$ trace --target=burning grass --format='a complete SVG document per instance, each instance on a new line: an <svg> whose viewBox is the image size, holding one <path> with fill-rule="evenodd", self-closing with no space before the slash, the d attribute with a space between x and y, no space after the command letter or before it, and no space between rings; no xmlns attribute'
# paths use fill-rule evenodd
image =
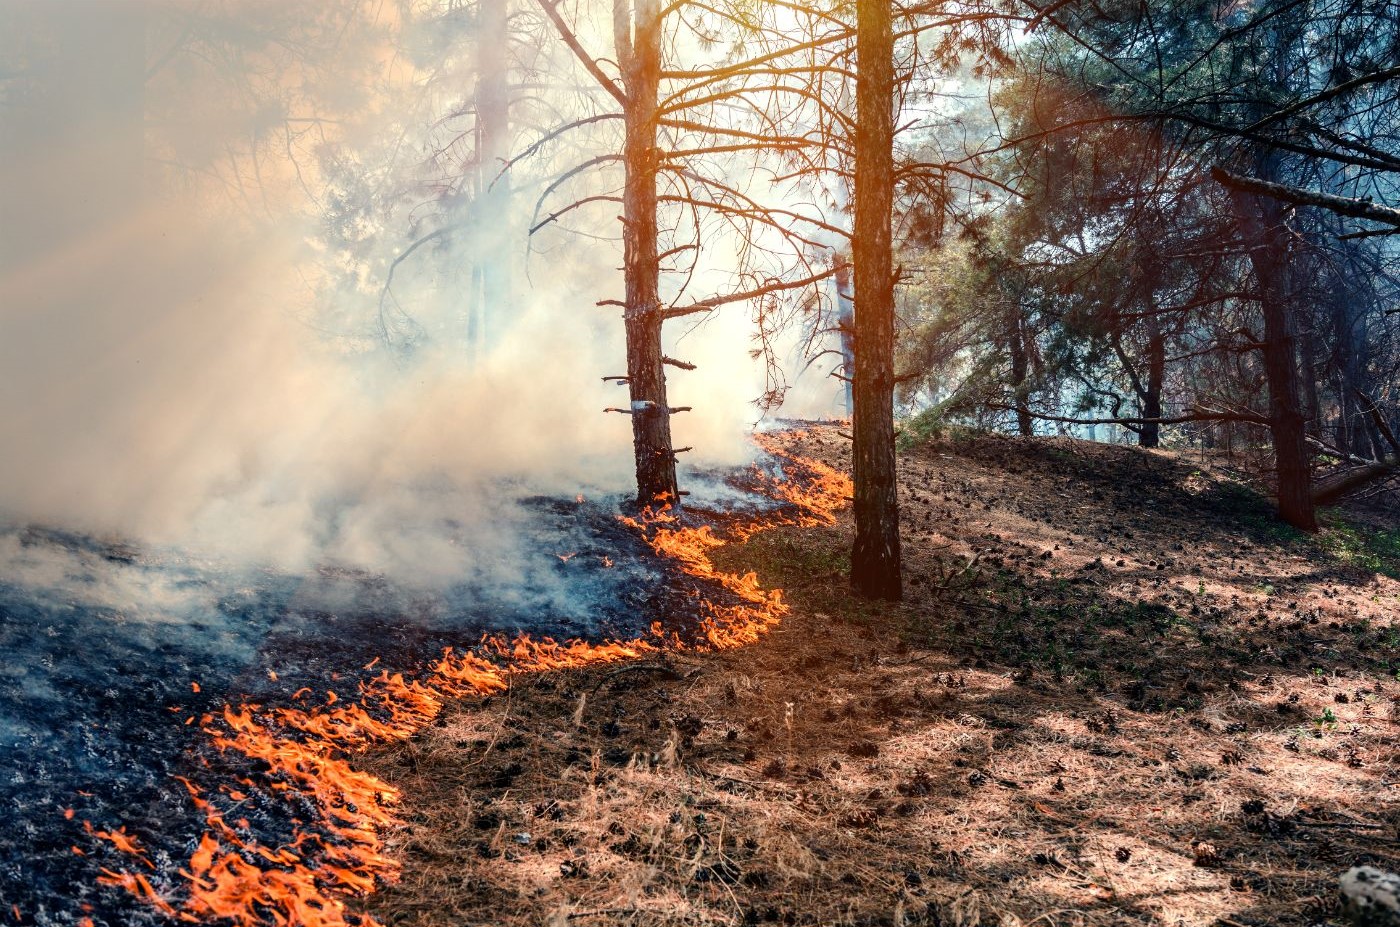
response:
<svg viewBox="0 0 1400 927"><path fill-rule="evenodd" d="M88 830L130 860L132 865L102 869L101 883L124 890L161 913L186 922L214 921L246 927L268 923L325 927L378 923L371 915L349 911L345 901L395 879L399 863L385 852L384 834L397 820L398 791L380 778L357 769L353 758L371 746L404 741L437 719L447 702L502 693L523 676L616 663L659 653L732 648L758 640L788 613L779 591L763 589L754 573L716 570L709 555L728 542L708 525L688 523L664 507L625 521L692 581L700 634L694 642L655 623L649 637L600 643L490 637L469 651L450 649L418 679L386 671L360 677L350 698L331 690L316 694L301 688L283 705L247 703L204 714L198 722L214 750L200 759L207 769L200 777L182 780L205 823L197 845L178 874L145 872L154 868L135 838L120 831ZM849 482L825 464L788 457L786 463L799 479L778 481L757 472L755 479L787 505L770 514L732 527L732 536L747 538L771 524L829 524L849 496ZM252 808L282 827L253 826ZM260 835L271 832L284 839L272 846Z"/></svg>

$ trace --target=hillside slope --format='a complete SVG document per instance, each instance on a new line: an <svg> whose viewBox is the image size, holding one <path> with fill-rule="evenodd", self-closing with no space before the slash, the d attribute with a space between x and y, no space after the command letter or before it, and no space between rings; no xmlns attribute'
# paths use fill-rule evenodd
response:
<svg viewBox="0 0 1400 927"><path fill-rule="evenodd" d="M674 655L629 666L521 678L508 694L451 708L425 736L369 759L369 768L403 788L405 825L390 841L405 870L401 883L368 898L365 909L386 924L822 924L1068 924L1305 925L1329 918L1337 873L1356 862L1398 867L1400 534L1384 513L1352 512L1315 540L1278 528L1261 499L1192 457L1069 441L981 438L919 448L900 457L908 600L898 608L863 604L847 597L843 572L851 527L778 529L714 553L721 567L755 569L765 584L784 588L794 612L765 642L735 652ZM801 452L844 467L849 446L834 429L821 428L787 438Z"/></svg>

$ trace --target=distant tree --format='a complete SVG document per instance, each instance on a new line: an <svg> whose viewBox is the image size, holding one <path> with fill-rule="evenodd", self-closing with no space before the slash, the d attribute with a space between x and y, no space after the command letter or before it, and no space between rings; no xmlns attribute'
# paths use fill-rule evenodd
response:
<svg viewBox="0 0 1400 927"><path fill-rule="evenodd" d="M1391 59L1400 23L1392 2L1279 1L1224 9L1213 3L1168 4L1139 0L1110 7L1072 0L1032 7L1039 40L1024 44L1028 66L1059 99L1093 100L1097 113L1073 108L1054 124L1015 141L1033 146L1053 133L1091 134L1094 126L1117 121L1154 129L1186 155L1184 166L1159 175L1171 187L1187 191L1209 178L1219 192L1195 191L1193 196L1216 204L1231 226L1220 246L1230 257L1217 268L1240 296L1228 302L1242 322L1216 347L1222 352L1257 350L1268 399L1267 412L1199 410L1176 420L1230 419L1268 425L1281 517L1301 529L1316 529L1312 453L1337 451L1319 437L1317 418L1323 399L1311 376L1327 334L1308 295L1318 265L1337 259L1340 241L1382 237L1400 232L1400 211L1377 202L1395 198L1400 171L1400 142L1395 129L1400 111L1400 72ZM1355 363L1332 350L1354 381L1359 374ZM1380 249L1371 259L1386 263L1388 249ZM1337 216L1352 223L1339 229Z"/></svg>

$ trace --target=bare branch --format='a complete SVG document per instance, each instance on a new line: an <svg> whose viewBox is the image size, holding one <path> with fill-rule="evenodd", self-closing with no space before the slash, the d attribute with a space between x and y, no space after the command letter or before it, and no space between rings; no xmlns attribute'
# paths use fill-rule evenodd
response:
<svg viewBox="0 0 1400 927"><path fill-rule="evenodd" d="M529 228L529 234L533 235L541 229L557 220L568 213L583 206L596 202L603 202L622 203L622 198L614 195L595 195L575 201L551 214L544 219Z"/></svg>
<svg viewBox="0 0 1400 927"><path fill-rule="evenodd" d="M626 107L627 99L623 90L602 69L598 63L583 47L574 33L559 13L557 9L560 0L538 0L538 4L553 24L561 38L585 68L595 79L621 106Z"/></svg>
<svg viewBox="0 0 1400 927"><path fill-rule="evenodd" d="M682 307L672 307L660 310L662 318L669 319L712 310L720 306L736 302L746 301L774 293L805 287L829 278L835 274L835 267L796 281L773 281L763 286L745 291L711 297Z"/></svg>
<svg viewBox="0 0 1400 927"><path fill-rule="evenodd" d="M512 157L504 163L500 171L491 183L493 187L496 180L520 161L531 156L551 141L569 131L602 121L623 119L623 113L602 113L573 121L550 131L516 155Z"/></svg>
<svg viewBox="0 0 1400 927"><path fill-rule="evenodd" d="M1243 131L1252 132L1280 120L1285 119L1303 110L1343 95L1361 87L1393 79L1400 78L1400 65L1359 76L1329 88L1305 99L1299 100L1248 126Z"/></svg>
<svg viewBox="0 0 1400 927"><path fill-rule="evenodd" d="M1224 186L1295 204L1320 207L1342 215L1385 223L1400 228L1400 209L1374 204L1368 200L1351 198L1307 190L1286 185L1237 175L1219 166L1213 166L1210 171L1211 177Z"/></svg>
<svg viewBox="0 0 1400 927"><path fill-rule="evenodd" d="M1082 418L1052 415L1033 411L1028 412L1032 417L1042 420L1081 425L1104 425L1113 424L1127 426L1152 424L1163 425L1185 424L1195 422L1241 422L1268 427L1271 421L1265 416L1250 412L1218 412L1200 409L1181 416L1148 418L1135 417ZM1015 406L999 404L988 404L986 408L997 411L1026 411Z"/></svg>

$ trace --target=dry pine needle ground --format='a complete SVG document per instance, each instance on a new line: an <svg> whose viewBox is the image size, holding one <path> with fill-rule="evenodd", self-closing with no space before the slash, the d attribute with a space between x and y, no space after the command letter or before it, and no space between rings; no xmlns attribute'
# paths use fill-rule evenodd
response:
<svg viewBox="0 0 1400 927"><path fill-rule="evenodd" d="M1395 523L1382 513L1353 512L1317 540L1278 529L1260 499L1194 457L1057 440L976 439L915 449L900 458L908 601L893 609L848 599L843 575L850 528L776 530L719 553L722 566L757 570L767 584L784 588L795 610L778 634L747 650L521 679L508 694L450 709L428 733L366 764L404 790L404 825L391 842L404 867L402 882L367 899L366 910L388 925L1078 925L1083 924L1306 925L1330 920L1337 873L1358 862L1397 868L1400 636ZM800 452L846 466L849 445L829 428L792 438Z"/></svg>

